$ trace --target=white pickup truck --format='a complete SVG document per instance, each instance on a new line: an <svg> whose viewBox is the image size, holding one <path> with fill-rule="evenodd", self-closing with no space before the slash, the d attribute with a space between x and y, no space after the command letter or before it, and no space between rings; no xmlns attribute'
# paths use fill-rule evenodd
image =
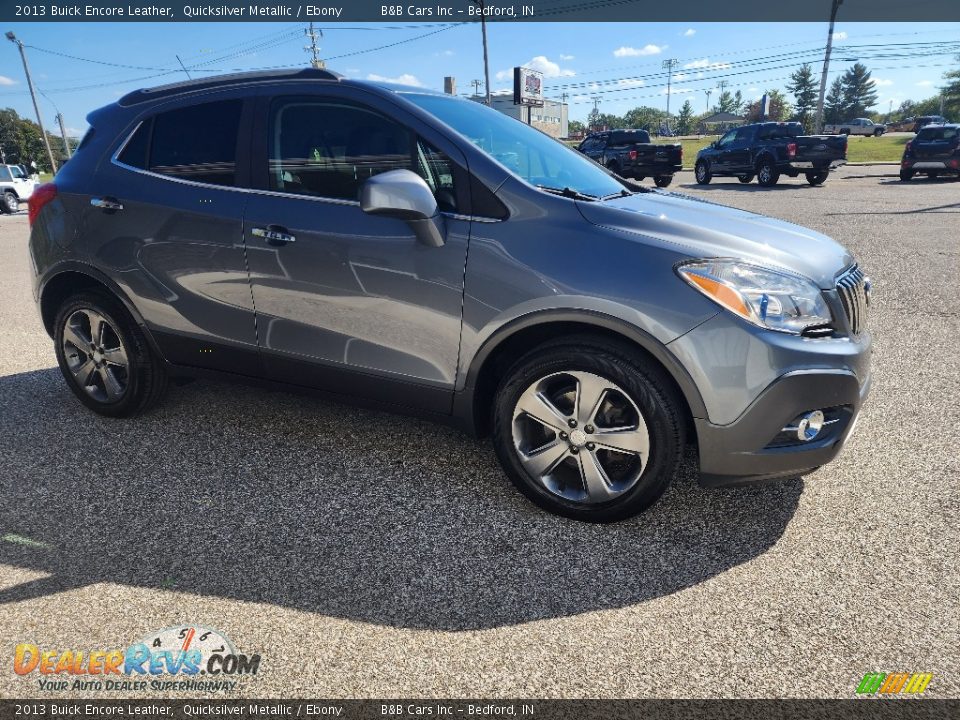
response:
<svg viewBox="0 0 960 720"><path fill-rule="evenodd" d="M829 134L861 135L878 137L886 132L886 126L883 124L877 124L867 118L857 118L847 122L836 124L828 124L824 126L823 133Z"/></svg>
<svg viewBox="0 0 960 720"><path fill-rule="evenodd" d="M14 213L18 211L21 203L27 202L33 193L37 183L26 175L19 166L0 164L0 212L7 213Z"/></svg>

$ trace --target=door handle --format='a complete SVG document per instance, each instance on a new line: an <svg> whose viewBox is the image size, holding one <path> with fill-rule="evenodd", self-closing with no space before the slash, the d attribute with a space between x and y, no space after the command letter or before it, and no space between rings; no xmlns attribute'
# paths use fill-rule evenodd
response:
<svg viewBox="0 0 960 720"><path fill-rule="evenodd" d="M90 200L91 206L110 211L118 211L123 210L124 206L117 199L109 197L95 197Z"/></svg>
<svg viewBox="0 0 960 720"><path fill-rule="evenodd" d="M279 246L294 242L296 240L295 236L286 231L286 229L275 225L271 225L265 228L255 227L251 229L251 234L256 237L263 238L271 245Z"/></svg>

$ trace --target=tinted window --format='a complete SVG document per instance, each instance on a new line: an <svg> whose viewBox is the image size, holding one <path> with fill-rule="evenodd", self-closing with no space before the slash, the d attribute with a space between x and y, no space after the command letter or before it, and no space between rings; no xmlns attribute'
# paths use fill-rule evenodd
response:
<svg viewBox="0 0 960 720"><path fill-rule="evenodd" d="M452 212L458 208L456 180L459 171L450 158L423 140L414 141L413 133L402 125L368 108L345 102L306 100L286 100L275 103L271 121L269 173L271 190L357 201L363 183L372 176L391 170L408 169L418 173L433 191L441 210Z"/></svg>
<svg viewBox="0 0 960 720"><path fill-rule="evenodd" d="M611 136L611 142L615 144L650 143L650 138L648 132L644 130L615 133Z"/></svg>
<svg viewBox="0 0 960 720"><path fill-rule="evenodd" d="M588 195L605 196L620 193L625 187L580 153L526 124L476 102L442 95L404 93L405 97L436 117L504 166L512 173L533 185L557 188L568 188Z"/></svg>
<svg viewBox="0 0 960 720"><path fill-rule="evenodd" d="M0 166L0 181L11 181L12 177L9 168L5 166Z"/></svg>
<svg viewBox="0 0 960 720"><path fill-rule="evenodd" d="M235 166L238 131L242 104L242 100L228 100L197 105L161 113L154 118L152 136L149 151L149 169L154 172L195 181L230 186L235 185Z"/></svg>
<svg viewBox="0 0 960 720"><path fill-rule="evenodd" d="M140 124L140 125L117 157L118 161L130 166L141 169L146 169L147 165L147 153L149 148L150 132L153 120L149 119Z"/></svg>
<svg viewBox="0 0 960 720"><path fill-rule="evenodd" d="M720 139L719 144L722 147L728 146L732 144L736 138L737 132L736 130L732 130L727 133Z"/></svg>
<svg viewBox="0 0 960 720"><path fill-rule="evenodd" d="M928 126L920 130L916 139L919 142L928 141L951 140L958 137L958 129L951 127L930 127Z"/></svg>

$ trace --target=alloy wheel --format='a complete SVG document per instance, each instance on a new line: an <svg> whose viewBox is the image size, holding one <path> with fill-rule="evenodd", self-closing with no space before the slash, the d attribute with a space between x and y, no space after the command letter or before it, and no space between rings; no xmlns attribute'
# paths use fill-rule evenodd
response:
<svg viewBox="0 0 960 720"><path fill-rule="evenodd" d="M129 361L126 349L118 332L103 315L91 309L81 309L72 313L66 320L63 331L63 350L68 368L79 386L91 397L101 403L112 403L120 400L126 392L129 378Z"/></svg>
<svg viewBox="0 0 960 720"><path fill-rule="evenodd" d="M614 500L635 486L649 461L650 438L646 424L637 404L624 389L604 377L585 371L566 371L548 375L531 384L520 396L513 411L512 425L513 443L521 464L532 479L552 494L569 501L587 504L599 504Z"/></svg>

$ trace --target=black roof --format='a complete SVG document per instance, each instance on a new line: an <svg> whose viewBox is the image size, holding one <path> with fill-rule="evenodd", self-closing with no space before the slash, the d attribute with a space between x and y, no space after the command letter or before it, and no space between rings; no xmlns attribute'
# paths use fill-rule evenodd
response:
<svg viewBox="0 0 960 720"><path fill-rule="evenodd" d="M117 103L122 106L129 106L172 95L211 88L240 84L246 84L279 80L315 80L338 81L344 77L338 73L324 69L308 68L275 70L238 73L196 79L149 88L135 90L123 96Z"/></svg>

